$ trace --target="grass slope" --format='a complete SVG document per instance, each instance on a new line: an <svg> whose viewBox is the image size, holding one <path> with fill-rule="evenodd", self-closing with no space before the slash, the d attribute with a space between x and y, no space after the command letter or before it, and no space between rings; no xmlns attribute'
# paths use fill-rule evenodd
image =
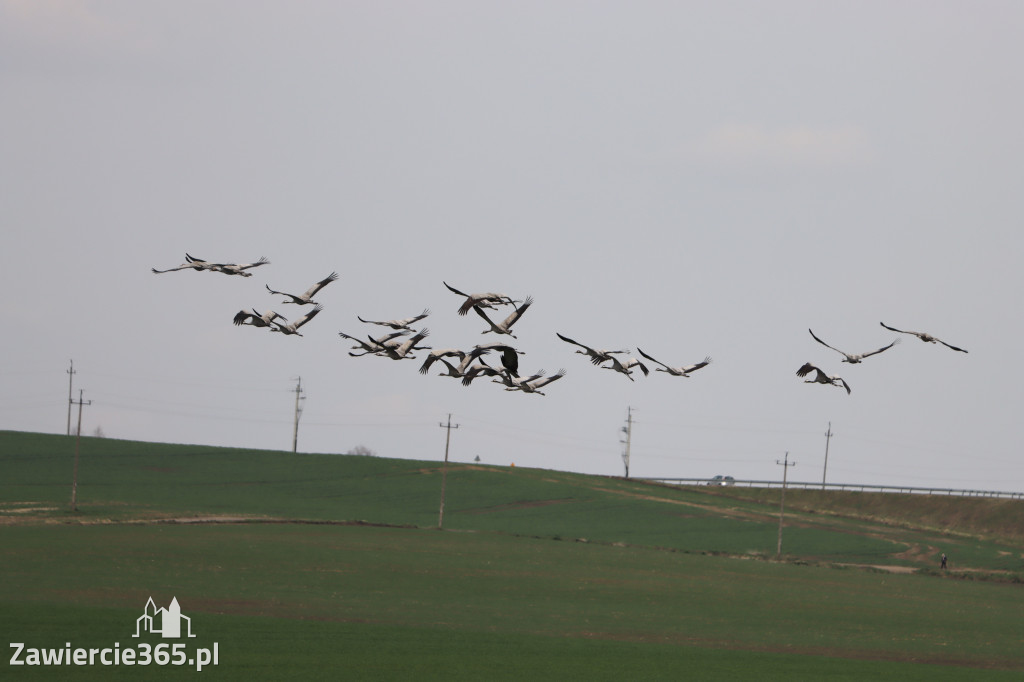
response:
<svg viewBox="0 0 1024 682"><path fill-rule="evenodd" d="M0 484L0 518L31 514L83 521L234 516L332 521L363 520L373 523L427 527L437 526L442 473L439 463L351 456L316 455L82 438L78 496L80 513L68 516L74 440L67 437L0 431L0 461L6 476ZM448 468L445 528L661 547L686 551L775 556L778 531L777 491L763 491L757 500L706 488L679 488L545 470L457 465ZM884 564L934 568L942 551L951 556L953 568L1018 573L1024 571L1024 558L1013 535L1002 532L1014 511L1019 525L1024 501L935 499L904 495L791 491L784 535L785 555L820 562ZM999 510L982 536L966 535L933 526L929 504L986 503ZM832 496L860 501L850 514L822 513ZM915 518L918 506L927 513Z"/></svg>
<svg viewBox="0 0 1024 682"><path fill-rule="evenodd" d="M188 646L221 646L220 678L376 679L798 679L1017 679L1024 667L1020 622L1024 593L1013 581L972 581L834 568L839 562L931 566L936 551L962 542L953 559L976 569L1021 571L1021 547L995 531L976 537L916 521L911 498L894 519L887 515L822 513L812 503L786 517L786 563L756 560L775 551L778 500L746 498L712 489L681 489L551 471L458 465L450 468L444 533L426 529L436 526L441 476L437 463L82 439L79 513L68 511L73 439L0 431L0 543L0 619L11 640L37 647L139 645L131 635L146 598L165 606L176 596L200 635ZM138 677L140 669L97 666L73 670L81 678ZM7 666L22 676L53 679L54 669ZM184 523L213 517L247 518L245 523ZM178 674L178 668L151 666L146 677Z"/></svg>
<svg viewBox="0 0 1024 682"><path fill-rule="evenodd" d="M787 491L787 506L795 510L813 511L883 522L892 525L906 525L921 528L937 529L946 532L984 537L1020 544L1024 542L1024 505L1021 500L941 495L878 494L850 491L822 491L806 489L792 489ZM753 500L769 504L778 504L779 489L729 488L724 494L737 498Z"/></svg>

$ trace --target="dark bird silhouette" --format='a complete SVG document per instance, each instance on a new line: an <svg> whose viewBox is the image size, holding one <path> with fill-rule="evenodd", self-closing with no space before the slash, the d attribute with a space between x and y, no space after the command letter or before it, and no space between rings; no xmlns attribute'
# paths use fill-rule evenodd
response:
<svg viewBox="0 0 1024 682"><path fill-rule="evenodd" d="M492 342L487 344L480 344L474 347L474 351L485 351L493 350L501 353L500 359L503 367L512 377L519 377L518 370L519 364L519 360L518 356L525 353L501 342Z"/></svg>

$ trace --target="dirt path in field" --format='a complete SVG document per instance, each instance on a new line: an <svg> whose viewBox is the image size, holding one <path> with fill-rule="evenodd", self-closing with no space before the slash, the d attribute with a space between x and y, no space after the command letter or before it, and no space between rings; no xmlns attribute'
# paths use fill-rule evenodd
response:
<svg viewBox="0 0 1024 682"><path fill-rule="evenodd" d="M36 524L51 525L63 524L70 525L144 525L257 524L278 524L364 526L402 528L414 528L415 526L398 524L374 523L358 520L325 520L272 517L252 515L233 515L151 516L134 516L130 518L93 518L79 517L67 512L66 508L59 507L29 506L0 505L0 525L32 525Z"/></svg>
<svg viewBox="0 0 1024 682"><path fill-rule="evenodd" d="M902 574L909 574L914 573L919 569L916 567L908 566L886 565L863 564L855 563L836 563L835 566L854 568L867 568L891 573Z"/></svg>
<svg viewBox="0 0 1024 682"><path fill-rule="evenodd" d="M592 486L593 490L620 496L688 507L726 516L748 520L763 520L775 518L773 514L762 513L728 507L690 502L654 495L642 494L600 486Z"/></svg>

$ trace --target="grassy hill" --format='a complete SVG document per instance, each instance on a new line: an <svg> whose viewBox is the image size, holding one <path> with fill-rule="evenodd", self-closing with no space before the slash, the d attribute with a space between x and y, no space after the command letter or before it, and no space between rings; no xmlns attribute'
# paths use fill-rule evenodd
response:
<svg viewBox="0 0 1024 682"><path fill-rule="evenodd" d="M782 561L773 561L778 533L778 491L674 487L537 469L452 465L448 475L444 532L436 532L442 473L439 463L130 442L82 438L77 513L69 509L73 438L0 431L0 614L11 641L40 648L156 647L174 641L132 636L147 599L163 607L177 598L198 636L178 642L191 656L216 644L221 656L215 675L224 679L607 680L633 679L770 680L1011 680L1024 671L1019 623L1024 604L1021 543L1013 539L1022 503L864 494L788 495ZM74 667L76 680L178 676L175 665L152 665L143 671L132 665ZM71 670L6 664L21 678L64 679ZM937 524L961 503L972 503L962 526ZM950 572L935 569L942 550L952 557Z"/></svg>
<svg viewBox="0 0 1024 682"><path fill-rule="evenodd" d="M351 521L428 528L438 524L442 469L440 463L357 456L318 455L82 438L77 513L68 511L74 438L0 431L0 463L6 475L0 485L0 519L27 518L82 522L169 519L190 520L219 517L321 521ZM449 466L444 527L450 530L489 531L528 536L657 547L682 551L774 557L777 547L779 490L681 488L547 470L456 464ZM886 564L924 568L937 566L939 553L946 552L959 570L1024 573L1019 541L1024 535L1024 501L845 492L789 490L783 547L785 556L820 562Z"/></svg>
<svg viewBox="0 0 1024 682"><path fill-rule="evenodd" d="M809 489L789 489L786 498L787 507L808 512L831 514L884 523L1001 540L1019 544L1024 541L1024 501L1017 499L948 496L940 494L926 495L867 493L852 491L824 491ZM779 489L730 488L725 495L772 504L778 504Z"/></svg>

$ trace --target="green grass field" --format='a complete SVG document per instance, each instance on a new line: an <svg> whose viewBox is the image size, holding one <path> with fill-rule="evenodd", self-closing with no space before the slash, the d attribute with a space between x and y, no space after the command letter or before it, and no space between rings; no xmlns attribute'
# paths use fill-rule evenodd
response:
<svg viewBox="0 0 1024 682"><path fill-rule="evenodd" d="M784 533L784 561L774 561L778 524L778 494L660 486L543 470L459 465L449 468L444 533L436 530L441 477L438 463L82 439L78 513L68 510L74 440L65 437L0 431L0 541L0 621L9 641L39 648L157 645L159 636L131 637L148 597L164 607L176 596L197 635L187 647L219 647L219 664L202 672L225 678L392 679L754 679L861 680L871 675L903 680L1019 680L1024 667L1024 552L1019 539L1023 502L973 500L962 527L945 525L964 500L852 494L824 499L795 495ZM180 675L191 666L10 666L6 672L28 678L57 679ZM952 557L950 572L935 571L942 550Z"/></svg>

